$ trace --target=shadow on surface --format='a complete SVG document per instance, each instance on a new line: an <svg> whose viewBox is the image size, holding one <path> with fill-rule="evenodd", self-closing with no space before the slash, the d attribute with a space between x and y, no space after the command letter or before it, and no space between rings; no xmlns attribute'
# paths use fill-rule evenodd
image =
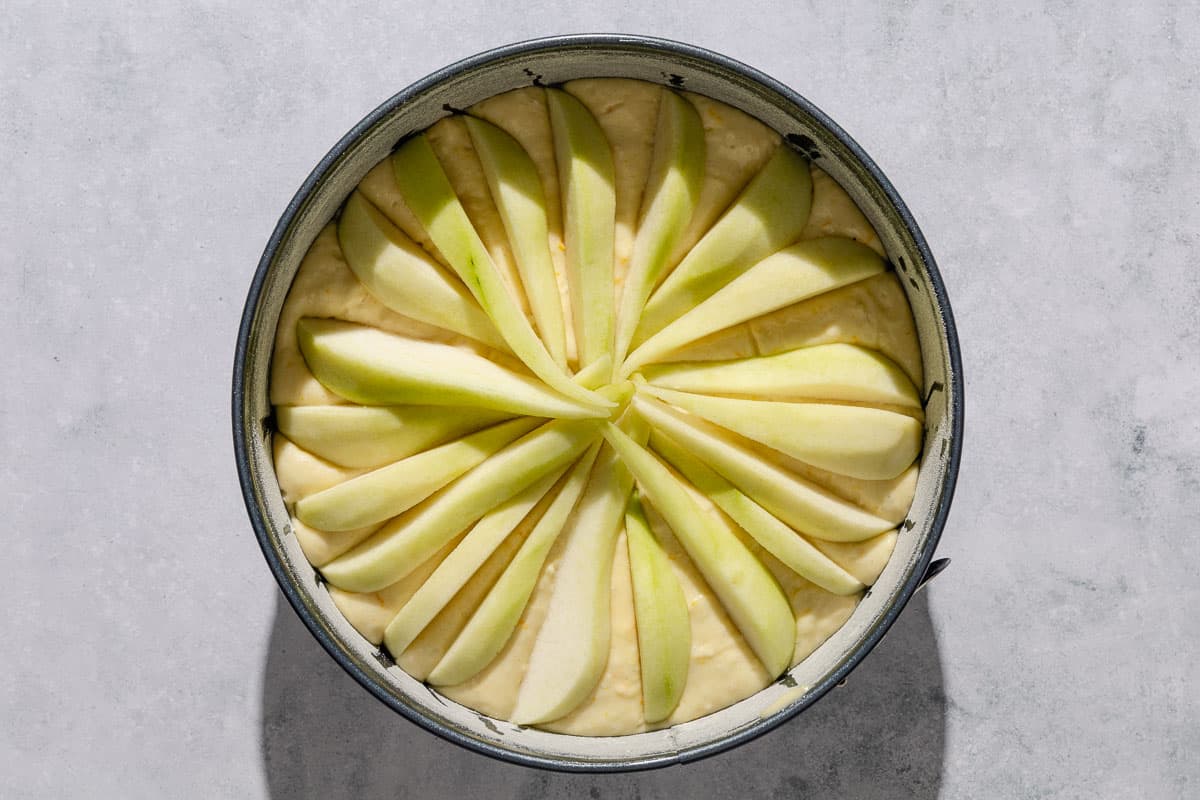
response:
<svg viewBox="0 0 1200 800"><path fill-rule="evenodd" d="M940 663L927 600L923 592L915 597L886 638L850 676L849 682L773 732L731 752L686 766L622 775L569 775L513 766L458 748L411 724L368 694L323 651L283 599L279 599L264 676L262 749L270 795L275 800L354 797L360 800L459 797L522 798L563 797L664 799L681 797L850 798L936 798L940 787L945 733L945 700Z"/></svg>

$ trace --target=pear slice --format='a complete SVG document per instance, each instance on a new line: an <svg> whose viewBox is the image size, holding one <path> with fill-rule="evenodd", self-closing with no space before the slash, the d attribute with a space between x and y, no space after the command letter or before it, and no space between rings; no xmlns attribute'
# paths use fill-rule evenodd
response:
<svg viewBox="0 0 1200 800"><path fill-rule="evenodd" d="M513 722L522 725L544 723L565 716L587 698L602 676L610 647L611 623L610 607L613 555L632 485L632 477L612 448L603 446L590 475L589 483L565 532L564 550L559 563L550 609L536 640L512 715Z"/></svg>
<svg viewBox="0 0 1200 800"><path fill-rule="evenodd" d="M895 272L888 271L872 277L808 299L771 313L713 333L671 353L672 361L705 361L738 359L759 355L770 355L792 350L839 342L851 343L878 351L901 367L915 385L922 386L923 370L920 349L911 309Z"/></svg>
<svg viewBox="0 0 1200 800"><path fill-rule="evenodd" d="M325 387L348 400L369 405L423 404L440 405L466 405L518 414L581 419L607 415L591 406L584 405L553 392L539 382L509 370L480 355L454 346L410 339L371 328L335 320L304 318L297 323L297 340L309 369Z"/></svg>
<svg viewBox="0 0 1200 800"><path fill-rule="evenodd" d="M393 167L401 193L446 259L466 284L516 355L540 378L557 391L578 402L597 408L612 408L610 404L571 381L564 368L554 361L513 296L458 199L434 151L425 135L417 135L404 143L392 156Z"/></svg>
<svg viewBox="0 0 1200 800"><path fill-rule="evenodd" d="M633 340L634 345L639 345L753 265L796 239L807 221L812 199L811 177L808 162L785 146L780 146L764 167L750 182L735 202L662 283L647 303Z"/></svg>
<svg viewBox="0 0 1200 800"><path fill-rule="evenodd" d="M629 266L643 196L648 183L654 152L654 136L661 100L668 90L656 83L626 78L581 78L566 82L561 89L580 101L596 121L611 149L614 168L615 205L614 210L614 285L620 287Z"/></svg>
<svg viewBox="0 0 1200 800"><path fill-rule="evenodd" d="M613 334L615 189L614 168L610 146L596 120L579 100L561 90L547 89L546 96L553 131L563 207L567 269L576 339L581 363L589 363L611 352Z"/></svg>
<svg viewBox="0 0 1200 800"><path fill-rule="evenodd" d="M904 372L892 361L878 352L851 344L835 343L787 351L773 355L715 362L686 362L648 366L641 371L646 381L655 386L688 392L776 400L825 400L872 403L919 409L922 402L916 388Z"/></svg>
<svg viewBox="0 0 1200 800"><path fill-rule="evenodd" d="M664 91L659 110L653 159L643 202L643 213L634 243L632 259L625 280L617 315L614 360L619 364L624 360L636 329L642 308L655 287L669 268L672 254L685 232L699 198L704 177L704 129L695 107L673 92Z"/></svg>
<svg viewBox="0 0 1200 800"><path fill-rule="evenodd" d="M819 294L868 278L885 270L886 264L873 250L849 239L829 237L794 244L766 258L739 275L643 343L629 358L624 368L624 374L628 375L639 366L658 360L680 347L704 336Z"/></svg>
<svg viewBox="0 0 1200 800"><path fill-rule="evenodd" d="M515 139L496 125L471 117L465 117L466 125L483 170L494 201L501 217L538 330L552 357L562 367L566 366L566 344L563 311L549 247L547 209L539 175L532 159Z"/></svg>
<svg viewBox="0 0 1200 800"><path fill-rule="evenodd" d="M663 516L758 658L773 677L781 674L790 664L795 642L795 621L787 599L770 573L750 552L730 529L698 506L679 479L653 455L611 423L604 423L604 438L619 454L656 510Z"/></svg>
<svg viewBox="0 0 1200 800"><path fill-rule="evenodd" d="M547 558L583 492L599 449L597 441L573 467L551 503L523 543L518 552L443 658L429 674L428 681L435 685L456 685L471 679L490 664L509 641L529 601Z"/></svg>
<svg viewBox="0 0 1200 800"><path fill-rule="evenodd" d="M381 645L387 626L444 559L457 547L463 537L459 536L453 539L404 578L376 592L366 593L349 592L327 584L326 588L333 602L356 630L374 645Z"/></svg>
<svg viewBox="0 0 1200 800"><path fill-rule="evenodd" d="M797 533L760 506L670 438L658 432L652 432L651 447L748 533L767 551L792 570L830 592L840 595L855 594L864 588L861 582Z"/></svg>
<svg viewBox="0 0 1200 800"><path fill-rule="evenodd" d="M328 460L346 467L371 468L390 463L488 426L505 419L510 414L492 410L462 407L426 406L370 407L368 406L281 406L276 408L275 419L279 431L305 449Z"/></svg>
<svg viewBox="0 0 1200 800"><path fill-rule="evenodd" d="M427 501L384 526L373 536L321 569L329 582L346 590L363 592L375 591L400 579L448 541L491 509L515 495L542 477L576 459L596 436L596 422L560 420L546 424L506 447Z"/></svg>
<svg viewBox="0 0 1200 800"><path fill-rule="evenodd" d="M382 467L299 500L295 506L296 517L308 525L325 531L347 531L378 523L403 513L482 462L510 443L539 425L540 420L524 417L497 425Z"/></svg>
<svg viewBox="0 0 1200 800"><path fill-rule="evenodd" d="M468 336L498 349L507 350L506 343L469 291L457 278L450 275L368 201L357 190L348 199L338 223L338 238L345 259L355 275L375 298L397 313Z"/></svg>
<svg viewBox="0 0 1200 800"><path fill-rule="evenodd" d="M891 556L898 537L898 530L892 530L861 542L834 542L819 540L813 540L812 544L823 553L864 584L871 585L875 583Z"/></svg>
<svg viewBox="0 0 1200 800"><path fill-rule="evenodd" d="M894 527L891 523L868 513L831 493L790 473L732 442L712 426L646 396L640 390L632 402L632 408L654 428L661 431L703 461L765 509L799 532L820 538L838 541L862 541Z"/></svg>
<svg viewBox="0 0 1200 800"><path fill-rule="evenodd" d="M667 718L678 705L687 681L691 648L691 632L688 605L682 588L668 557L650 529L640 503L635 495L630 501L625 520L635 609L645 722L655 723Z"/></svg>
<svg viewBox="0 0 1200 800"><path fill-rule="evenodd" d="M686 91L681 94L696 108L701 118L705 134L704 184L694 214L671 259L670 267L677 265L729 207L749 182L762 168L780 145L781 138L777 132L740 110L705 96Z"/></svg>
<svg viewBox="0 0 1200 800"><path fill-rule="evenodd" d="M504 540L508 538L531 513L561 476L566 467L548 475L484 515L465 536L461 542L418 589L388 625L385 634L385 641L393 657L402 654L432 620L439 614Z"/></svg>
<svg viewBox="0 0 1200 800"><path fill-rule="evenodd" d="M837 473L868 480L885 480L897 477L911 465L920 451L923 439L923 424L909 415L870 407L809 402L797 403L718 397L680 392L646 385L644 392L720 426L812 465Z"/></svg>

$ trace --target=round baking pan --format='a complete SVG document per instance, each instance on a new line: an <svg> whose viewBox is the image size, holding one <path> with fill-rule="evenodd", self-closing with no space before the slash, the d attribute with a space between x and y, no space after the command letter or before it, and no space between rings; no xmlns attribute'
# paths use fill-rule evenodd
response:
<svg viewBox="0 0 1200 800"><path fill-rule="evenodd" d="M844 679L882 638L920 585L946 564L932 559L948 515L959 465L963 422L963 390L959 347L949 303L931 252L909 211L881 170L838 125L794 90L747 66L716 53L673 41L626 35L577 35L539 39L497 48L443 68L391 97L346 134L317 165L283 213L263 253L249 291L237 339L232 392L234 445L241 486L252 525L270 568L292 607L328 653L374 696L410 720L448 740L493 757L528 766L575 771L636 770L692 761L740 745L795 717ZM272 347L282 304L306 250L364 175L406 137L427 128L438 119L494 95L529 84L551 85L582 77L626 77L700 93L743 110L774 129L845 188L877 230L912 306L923 356L926 434L915 498L887 567L845 624L808 657L767 688L721 711L662 730L614 737L584 737L550 733L490 718L445 698L396 667L384 651L366 641L343 619L293 536L271 460L272 417L268 391Z"/></svg>

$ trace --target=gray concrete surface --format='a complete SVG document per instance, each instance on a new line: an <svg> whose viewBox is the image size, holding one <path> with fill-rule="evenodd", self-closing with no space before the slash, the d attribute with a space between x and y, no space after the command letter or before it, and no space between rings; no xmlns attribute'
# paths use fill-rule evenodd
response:
<svg viewBox="0 0 1200 800"><path fill-rule="evenodd" d="M996 9L944 3L768 3L572 4L499 0L488 4L337 3L159 5L7 3L0 24L0 487L5 575L0 590L0 797L160 798L693 797L1193 798L1200 792L1200 615L1200 353L1200 105L1195 56L1200 30L1194 5L1154 2L1112 11L1059 2L1003 4ZM876 158L909 203L939 258L960 326L969 395L964 471L942 552L955 562L848 683L790 726L736 752L699 765L640 776L568 777L503 766L442 743L382 709L330 663L279 600L241 508L230 447L228 397L235 328L254 266L275 220L305 175L345 130L388 95L438 66L497 44L552 32L635 31L692 41L749 62L798 89L840 122Z"/></svg>

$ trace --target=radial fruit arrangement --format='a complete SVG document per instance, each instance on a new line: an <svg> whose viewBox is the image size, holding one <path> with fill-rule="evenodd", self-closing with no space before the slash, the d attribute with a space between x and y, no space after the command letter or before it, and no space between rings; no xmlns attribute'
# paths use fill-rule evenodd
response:
<svg viewBox="0 0 1200 800"><path fill-rule="evenodd" d="M533 86L495 96L406 139L365 177L306 254L281 313L272 365L275 469L296 537L346 619L405 671L456 701L498 719L580 735L621 735L688 721L751 696L808 655L843 624L886 564L913 496L924 432L921 358L911 312L874 229L838 184L759 121L709 98L625 79L583 79L552 88Z"/></svg>

